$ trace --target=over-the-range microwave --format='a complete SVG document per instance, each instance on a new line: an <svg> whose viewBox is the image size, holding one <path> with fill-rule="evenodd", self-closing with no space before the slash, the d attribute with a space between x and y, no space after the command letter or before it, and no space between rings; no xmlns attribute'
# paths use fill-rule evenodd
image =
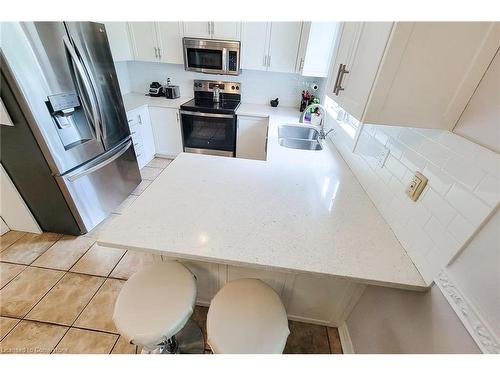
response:
<svg viewBox="0 0 500 375"><path fill-rule="evenodd" d="M234 41L218 40L191 38L183 38L184 58L184 62L185 70L213 74L239 75L240 63L240 41Z"/></svg>

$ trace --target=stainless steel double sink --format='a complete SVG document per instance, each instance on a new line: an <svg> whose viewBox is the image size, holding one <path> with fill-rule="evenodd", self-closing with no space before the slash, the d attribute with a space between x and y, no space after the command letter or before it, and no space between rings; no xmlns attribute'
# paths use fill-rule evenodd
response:
<svg viewBox="0 0 500 375"><path fill-rule="evenodd" d="M279 144L284 147L298 149L316 151L322 150L322 146L319 140L319 132L312 128L302 126L294 125L280 125L278 128L278 132Z"/></svg>

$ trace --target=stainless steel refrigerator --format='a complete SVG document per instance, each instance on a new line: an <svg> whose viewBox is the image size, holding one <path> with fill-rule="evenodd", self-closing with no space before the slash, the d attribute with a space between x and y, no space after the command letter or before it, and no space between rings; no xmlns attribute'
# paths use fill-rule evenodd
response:
<svg viewBox="0 0 500 375"><path fill-rule="evenodd" d="M135 188L141 180L104 24L88 22L22 22L24 23L0 23L0 69L1 73L0 94L5 109L13 125L1 124L0 129L0 143L1 163L30 209L42 230L71 234L82 234L88 232L108 216Z"/></svg>

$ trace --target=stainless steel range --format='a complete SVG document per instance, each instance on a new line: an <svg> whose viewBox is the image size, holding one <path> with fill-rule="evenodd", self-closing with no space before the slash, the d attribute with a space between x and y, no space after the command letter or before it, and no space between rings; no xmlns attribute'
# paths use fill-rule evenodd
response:
<svg viewBox="0 0 500 375"><path fill-rule="evenodd" d="M194 99L182 104L180 108L184 152L189 152L234 157L236 145L236 111L241 101L241 84L237 82L231 82L200 80L194 80Z"/></svg>

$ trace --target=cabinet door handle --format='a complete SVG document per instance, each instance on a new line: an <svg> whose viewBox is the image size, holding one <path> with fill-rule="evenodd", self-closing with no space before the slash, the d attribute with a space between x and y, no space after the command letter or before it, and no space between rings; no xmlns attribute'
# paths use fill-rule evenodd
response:
<svg viewBox="0 0 500 375"><path fill-rule="evenodd" d="M338 89L339 77L340 77L343 64L339 64L339 66L333 90L333 93L338 96L339 93L337 89Z"/></svg>
<svg viewBox="0 0 500 375"><path fill-rule="evenodd" d="M142 124L142 119L140 113L138 116L138 120L139 124Z"/></svg>
<svg viewBox="0 0 500 375"><path fill-rule="evenodd" d="M155 58L159 58L158 57L157 47L154 47L155 54Z"/></svg>
<svg viewBox="0 0 500 375"><path fill-rule="evenodd" d="M350 73L346 68L346 64L339 64L339 67L336 79L334 88L333 93L338 96L341 90L342 91L346 89L341 86L342 84L344 74L346 74Z"/></svg>
<svg viewBox="0 0 500 375"><path fill-rule="evenodd" d="M273 56L269 55L268 56L268 65L266 66L270 67L271 63L271 57Z"/></svg>
<svg viewBox="0 0 500 375"><path fill-rule="evenodd" d="M209 22L211 21L207 22L208 26L208 34L211 35L211 22Z"/></svg>
<svg viewBox="0 0 500 375"><path fill-rule="evenodd" d="M299 66L299 70L302 71L304 66L304 58L301 58Z"/></svg>
<svg viewBox="0 0 500 375"><path fill-rule="evenodd" d="M161 49L162 48L158 47L158 58L161 59L162 58Z"/></svg>

